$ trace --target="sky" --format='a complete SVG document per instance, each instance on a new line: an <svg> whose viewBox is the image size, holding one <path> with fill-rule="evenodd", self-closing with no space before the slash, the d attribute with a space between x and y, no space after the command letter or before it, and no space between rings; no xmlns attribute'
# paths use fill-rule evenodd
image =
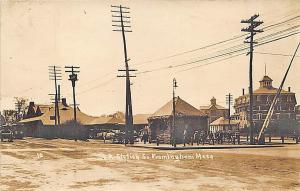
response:
<svg viewBox="0 0 300 191"><path fill-rule="evenodd" d="M258 19L264 22L259 28L278 23L300 15L300 1L294 0L259 0L255 1L241 0L200 0L150 0L128 1L66 0L48 1L12 0L10 1L1 1L0 78L0 110L14 108L14 97L23 97L38 104L50 104L50 98L49 94L54 92L54 82L49 80L48 66L55 65L63 67L72 65L80 67L79 80L76 84L77 101L81 110L85 113L96 116L125 110L125 79L115 77L120 74L117 69L124 69L124 60L122 36L120 32L113 32L111 13L111 5L121 5L130 7L130 17L132 33L126 33L127 47L130 60L129 65L131 69L137 69L137 77L132 79L132 85L133 113L153 113L172 98L172 81L175 77L179 85L175 93L198 109L200 105L209 105L209 101L214 95L219 105L226 106L225 99L226 94L231 93L235 99L242 94L242 88L248 89L249 56L245 54L211 64L214 60L207 60L193 63L189 62L204 59L232 46L243 44L244 39L241 38L204 49L199 48L242 35L241 28L248 26L239 22L243 19L247 19L256 14L260 15ZM259 85L259 81L263 76L267 66L267 75L274 80L273 85L278 87L289 63L293 54L300 39L299 33L290 37L260 46L255 47L253 66L253 81L255 90ZM300 61L300 52L294 61L284 87L290 86L292 91L296 93L296 98L300 101L300 85L299 81ZM300 17L273 28L268 28L262 33L255 35L257 39L290 27L295 27L294 31L299 30ZM67 74L63 71L60 83L62 95L70 104L72 101L72 89ZM262 54L262 53L283 54L279 55Z"/></svg>

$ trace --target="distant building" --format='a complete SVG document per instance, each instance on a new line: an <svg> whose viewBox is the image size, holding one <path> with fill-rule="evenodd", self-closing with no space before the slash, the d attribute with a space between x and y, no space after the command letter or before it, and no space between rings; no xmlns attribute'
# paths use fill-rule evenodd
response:
<svg viewBox="0 0 300 191"><path fill-rule="evenodd" d="M119 111L115 113L107 116L96 117L91 121L88 124L92 126L92 128L90 128L94 131L99 132L103 130L120 130L125 131L125 114L122 112ZM150 115L152 114L137 114L133 116L133 127L136 132L138 132L148 125L148 117L152 116Z"/></svg>
<svg viewBox="0 0 300 191"><path fill-rule="evenodd" d="M278 101L275 107L271 122L267 131L272 131L272 133L279 134L291 132L294 126L296 118L296 113L295 109L296 101L295 93L292 92L289 86L288 91L282 90ZM265 75L260 82L260 87L253 91L253 120L255 131L258 132L262 126L263 123L266 118L268 111L273 100L279 88L275 88L271 85L273 80L270 77ZM235 104L234 106L236 119L240 120L240 128L245 128L249 126L249 94L245 94L235 99Z"/></svg>
<svg viewBox="0 0 300 191"><path fill-rule="evenodd" d="M188 103L183 100L179 97L175 98L176 125L175 129L176 133L175 137L178 142L183 142L183 133L185 129L187 129L188 137L192 136L193 132L202 130L207 131L208 129L208 119L207 115L197 109ZM149 127L151 134L150 138L155 141L158 136L164 143L170 143L173 132L173 100L171 100L155 112L152 116L148 118L149 123Z"/></svg>
<svg viewBox="0 0 300 191"><path fill-rule="evenodd" d="M26 136L34 137L53 138L57 137L64 138L70 138L74 137L77 130L73 128L75 124L72 124L74 117L74 108L68 105L65 98L62 98L62 102L58 104L59 109L60 121L60 125L55 125L55 108L54 104L49 105L45 105L35 104L34 102L30 102L25 111L24 118L18 123L22 125ZM97 133L114 130L125 131L125 118L123 112L117 112L111 115L98 117L90 116L84 113L77 107L76 109L77 117L77 121L80 125L80 131L81 136L95 138L97 137ZM147 119L151 114L138 114L133 116L134 129L137 131L148 125Z"/></svg>
<svg viewBox="0 0 300 191"><path fill-rule="evenodd" d="M296 106L296 119L299 123L300 121L300 105Z"/></svg>
<svg viewBox="0 0 300 191"><path fill-rule="evenodd" d="M207 115L208 115L209 119L209 123L210 123L221 117L228 118L229 112L228 114L228 109L222 106L217 104L216 100L217 99L213 97L210 101L210 105L206 106L200 106L200 111Z"/></svg>
<svg viewBox="0 0 300 191"><path fill-rule="evenodd" d="M230 123L229 120L230 119L223 118L225 117L221 117L219 118L211 123L210 123L209 127L212 132L222 131L226 132L230 131L234 132L234 131L238 130L239 126L239 121L237 120L230 120Z"/></svg>
<svg viewBox="0 0 300 191"><path fill-rule="evenodd" d="M36 117L40 116L45 113L49 110L49 105L36 104L33 102L29 102L29 104L25 109L25 111L23 115L23 119L32 118L32 117ZM63 97L62 102L66 102L66 99L64 98Z"/></svg>
<svg viewBox="0 0 300 191"><path fill-rule="evenodd" d="M71 124L74 119L73 114L73 108L67 105L66 99L62 99L62 102L58 104L60 117L60 126L55 125L55 109L54 104L50 105L43 105L43 107L36 105L32 102L29 105L25 118L18 123L23 125L24 130L26 136L36 137L51 138L59 137L64 138L73 138L77 130L73 129L74 125ZM80 111L80 110L77 106L77 122L80 123L80 128L79 132L84 136L87 136L88 132L87 126L95 117L90 116Z"/></svg>

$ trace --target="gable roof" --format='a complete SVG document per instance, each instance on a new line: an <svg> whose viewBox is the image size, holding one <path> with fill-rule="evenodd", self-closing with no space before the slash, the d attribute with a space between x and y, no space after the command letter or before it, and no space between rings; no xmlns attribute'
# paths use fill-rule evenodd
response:
<svg viewBox="0 0 300 191"><path fill-rule="evenodd" d="M221 117L217 119L211 123L210 124L210 125L215 126L220 126L229 125L229 119L225 119L224 117ZM231 120L230 123L231 125L235 125L239 123L239 121L235 120Z"/></svg>
<svg viewBox="0 0 300 191"><path fill-rule="evenodd" d="M214 107L219 110L225 110L226 109L226 110L228 109L224 107L220 105L216 104L217 105L202 106L200 106L200 110L208 110L213 108Z"/></svg>
<svg viewBox="0 0 300 191"><path fill-rule="evenodd" d="M176 97L175 100L175 109L176 115L178 114L188 116L206 116L203 112L197 109L185 101L180 98L181 97ZM159 116L169 116L173 115L173 100L171 100L155 112L152 116L152 117Z"/></svg>
<svg viewBox="0 0 300 191"><path fill-rule="evenodd" d="M45 113L40 116L36 117L29 118L21 120L20 123L26 123L36 121L41 121L43 125L55 125L55 120L50 119L51 116L54 116L55 111L54 104L48 106L48 110L45 109ZM72 107L64 105L60 103L57 105L59 106L60 122L62 124L67 122L71 120L73 120L73 111L74 109ZM87 123L96 117L94 117L90 116L80 111L78 107L76 108L77 120L77 121L81 123L82 124L89 124Z"/></svg>
<svg viewBox="0 0 300 191"><path fill-rule="evenodd" d="M89 125L94 125L109 124L124 124L124 120L122 119L109 116L99 116L101 117L96 117L87 123Z"/></svg>
<svg viewBox="0 0 300 191"><path fill-rule="evenodd" d="M148 118L152 115L150 114L137 114L133 116L133 124L137 125L148 124Z"/></svg>

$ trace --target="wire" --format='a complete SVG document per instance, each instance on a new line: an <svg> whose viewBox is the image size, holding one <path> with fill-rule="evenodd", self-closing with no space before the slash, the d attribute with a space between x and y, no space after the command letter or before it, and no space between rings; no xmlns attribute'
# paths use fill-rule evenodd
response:
<svg viewBox="0 0 300 191"><path fill-rule="evenodd" d="M197 66L196 66L186 69L178 71L177 73L183 72L194 69L195 68L197 68L205 66L214 64L222 61L230 59L236 57L240 56L245 54L246 53L242 53L232 56L230 56L230 57L219 60L212 62Z"/></svg>
<svg viewBox="0 0 300 191"><path fill-rule="evenodd" d="M195 52L199 50L205 49L211 47L221 44L237 39L239 39L246 36L248 34L242 34L244 35L235 36L231 38L214 43L201 47L193 49L186 51L181 52L168 56L162 57L155 59L139 63L135 64L135 66L143 65L144 64L159 61L164 60L175 57L190 53ZM294 20L300 18L300 15L294 17L281 22L266 26L261 29L267 29L267 31L286 23ZM268 29L269 28L271 29Z"/></svg>
<svg viewBox="0 0 300 191"><path fill-rule="evenodd" d="M106 81L95 86L88 89L82 91L76 94L79 95L80 95L88 92L100 87L107 85L113 81L117 79L117 77L114 77Z"/></svg>
<svg viewBox="0 0 300 191"><path fill-rule="evenodd" d="M172 68L180 67L193 64L196 63L221 57L228 55L230 55L234 53L240 52L248 49L248 47L246 48L244 48L232 51L217 55L213 56L203 59L193 61L182 64L172 65L166 67L162 67L151 70L143 71L135 74L149 73L162 70L169 69L174 69ZM300 33L300 32L295 32L297 33L294 33L283 36L278 37L274 39L270 39L270 40L259 43L253 46L255 47L259 46L273 42L289 37L297 34Z"/></svg>
<svg viewBox="0 0 300 191"><path fill-rule="evenodd" d="M294 55L286 54L274 53L260 52L253 52L256 54L270 55L279 56L281 56L290 57ZM300 57L300 56L294 56L296 57Z"/></svg>

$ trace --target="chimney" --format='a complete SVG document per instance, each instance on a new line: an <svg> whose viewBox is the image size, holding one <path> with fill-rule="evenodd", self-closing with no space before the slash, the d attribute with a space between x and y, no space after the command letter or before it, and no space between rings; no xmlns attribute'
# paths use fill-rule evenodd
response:
<svg viewBox="0 0 300 191"><path fill-rule="evenodd" d="M245 94L245 89L243 87L242 92L243 97Z"/></svg>
<svg viewBox="0 0 300 191"><path fill-rule="evenodd" d="M61 101L63 106L67 107L68 106L66 100L66 98L62 98Z"/></svg>
<svg viewBox="0 0 300 191"><path fill-rule="evenodd" d="M291 92L291 87L288 87L288 92Z"/></svg>
<svg viewBox="0 0 300 191"><path fill-rule="evenodd" d="M34 102L29 102L29 107L34 107L35 106Z"/></svg>

